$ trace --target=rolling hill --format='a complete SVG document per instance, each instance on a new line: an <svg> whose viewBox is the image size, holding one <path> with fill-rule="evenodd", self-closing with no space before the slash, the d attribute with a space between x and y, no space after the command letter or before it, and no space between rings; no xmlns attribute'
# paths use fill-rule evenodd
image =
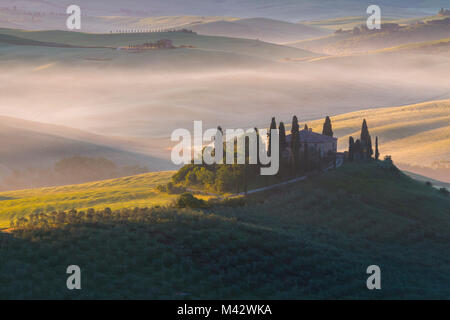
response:
<svg viewBox="0 0 450 320"><path fill-rule="evenodd" d="M450 231L450 197L381 163L373 163L348 165L288 187L253 196L235 204L221 204L204 209L179 209L175 207L133 208L114 212L110 210L87 211L75 210L57 213L37 214L7 234L0 232L0 282L0 298L17 299L214 299L446 299L450 294L448 243ZM66 273L54 270L63 270L75 261L83 271L82 290L66 290ZM366 290L367 267L375 264L381 267L382 290ZM115 196L116 190L112 181L100 194ZM42 270L38 277L28 276L32 270ZM82 190L88 198L92 190ZM122 201L131 199L128 193Z"/></svg>
<svg viewBox="0 0 450 320"><path fill-rule="evenodd" d="M0 151L0 177L5 176L15 170L23 170L31 168L48 168L53 167L54 163L64 158L75 156L102 157L109 159L119 165L142 165L148 167L152 171L174 168L169 161L164 160L137 152L132 151L133 142L92 134L86 132L65 127L35 122L9 117L0 116L0 143L2 147Z"/></svg>
<svg viewBox="0 0 450 320"><path fill-rule="evenodd" d="M376 32L368 30L355 32L350 30L314 39L300 41L286 44L291 46L308 50L324 54L344 54L359 53L383 49L413 43L432 41L448 38L450 34L450 18L445 19L441 18L425 19L420 23L411 24L397 27L387 24L382 25L381 30Z"/></svg>
<svg viewBox="0 0 450 320"><path fill-rule="evenodd" d="M339 29L350 30L356 27L366 24L368 16L363 16L354 16L325 19L309 21L305 21L301 22L303 24L328 29L335 31ZM433 20L440 20L445 19L445 16L435 15L430 16L426 16L407 18L403 18L384 16L382 19L382 23L395 23L403 26L416 24L416 23L432 21Z"/></svg>
<svg viewBox="0 0 450 320"><path fill-rule="evenodd" d="M442 39L438 40L421 42L415 43L406 44L394 47L382 49L375 51L375 53L399 53L397 52L406 53L410 53L433 54L443 54L448 55L450 52L450 38Z"/></svg>
<svg viewBox="0 0 450 320"><path fill-rule="evenodd" d="M154 172L135 176L75 185L65 186L2 192L0 194L0 228L5 228L9 226L9 222L12 217L21 217L38 212L49 212L55 210L69 210L75 208L91 208L102 209L109 207L115 210L140 206L145 207L159 205L166 205L176 198L176 196L159 193L154 188L159 184L163 184L168 182L174 173L173 171L166 171L164 172Z"/></svg>
<svg viewBox="0 0 450 320"><path fill-rule="evenodd" d="M432 162L450 159L450 99L404 106L364 110L338 115L332 117L333 128L335 136L339 137L339 150L347 150L349 135L359 139L362 118L366 119L373 140L378 135L380 143L380 151L382 155L391 155L396 163L403 163L412 165L431 166ZM316 132L321 131L322 120L308 123ZM446 182L450 182L450 175L448 173L433 178Z"/></svg>
<svg viewBox="0 0 450 320"><path fill-rule="evenodd" d="M151 30L188 29L203 35L218 36L236 38L258 39L265 42L280 43L318 37L331 33L331 30L319 27L266 18L243 18L211 16L172 16L150 17L103 16L101 17L90 17L84 20L83 30L89 32L102 32L107 33L118 30Z"/></svg>
<svg viewBox="0 0 450 320"><path fill-rule="evenodd" d="M155 42L161 39L168 39L172 40L175 46L190 46L192 50L187 49L167 50L158 50L151 52L147 52L140 55L149 59L151 54L159 56L157 59L160 63L162 57L175 55L178 59L185 59L200 54L204 56L199 58L202 59L209 55L220 54L224 57L228 55L228 60L233 61L233 56L238 56L244 58L250 61L249 57L269 61L276 61L288 58L300 58L313 57L317 55L308 51L254 40L199 35L181 32L159 32L115 34L93 34L63 31L26 31L15 29L0 29L0 34L7 36L11 36L25 40L30 40L47 43L48 42L77 47L92 47L90 48L81 48L77 51L73 51L73 55L79 55L82 51L86 54L93 53L99 50L106 58L119 56L123 57L126 53L114 50L119 47L127 47L130 45L142 44L146 42ZM70 50L60 50L55 53L68 53L70 57ZM47 50L48 59L52 58L52 51ZM134 54L133 59L142 61L143 59L136 58ZM105 47L102 49L94 49L99 47Z"/></svg>
<svg viewBox="0 0 450 320"><path fill-rule="evenodd" d="M445 188L450 191L450 183L446 183L441 181L432 179L426 176L425 176L407 171L403 170L402 170L405 174L416 180L426 183L431 183L433 187L438 188Z"/></svg>
<svg viewBox="0 0 450 320"><path fill-rule="evenodd" d="M280 21L264 18L252 18L248 19L241 19L230 21L217 21L199 24L194 24L186 27L200 34L240 38L257 39L268 42L279 43L318 37L330 33L330 31L317 27Z"/></svg>

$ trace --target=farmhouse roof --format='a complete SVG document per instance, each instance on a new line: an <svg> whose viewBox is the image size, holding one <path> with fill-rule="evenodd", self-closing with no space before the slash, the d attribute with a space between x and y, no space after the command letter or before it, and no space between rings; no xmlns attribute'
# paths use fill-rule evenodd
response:
<svg viewBox="0 0 450 320"><path fill-rule="evenodd" d="M325 135L306 130L300 130L299 132L300 142L315 143L328 143L337 141L337 138L332 137ZM290 134L286 136L286 142L289 143L291 142L291 134Z"/></svg>

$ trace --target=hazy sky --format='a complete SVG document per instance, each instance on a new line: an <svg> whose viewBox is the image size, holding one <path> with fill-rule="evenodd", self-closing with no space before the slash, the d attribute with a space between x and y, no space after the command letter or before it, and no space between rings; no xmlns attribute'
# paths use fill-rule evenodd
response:
<svg viewBox="0 0 450 320"><path fill-rule="evenodd" d="M71 4L77 4L90 15L127 15L150 16L179 15L207 15L249 17L266 17L297 21L297 20L344 16L365 15L365 8L374 1L363 0L239 0L104 0L0 0L0 6L5 7L15 6L19 8L38 11L57 12L62 10ZM448 0L379 0L375 3L380 5L386 14L404 16L435 12L439 8L448 6Z"/></svg>

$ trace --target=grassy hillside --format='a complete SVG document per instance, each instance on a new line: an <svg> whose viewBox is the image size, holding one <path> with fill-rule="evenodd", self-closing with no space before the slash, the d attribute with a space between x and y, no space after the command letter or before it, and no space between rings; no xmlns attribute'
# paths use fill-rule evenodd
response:
<svg viewBox="0 0 450 320"><path fill-rule="evenodd" d="M2 176L16 170L24 170L32 168L51 168L57 160L73 156L104 157L121 166L143 165L152 171L165 170L173 168L169 161L135 152L126 150L125 146L133 144L122 140L91 134L86 132L65 127L8 117L0 116L0 150L0 186L2 182Z"/></svg>
<svg viewBox="0 0 450 320"><path fill-rule="evenodd" d="M336 170L286 188L249 198L244 206L218 206L202 210L159 208L112 213L105 211L86 214L81 212L35 217L30 224L8 235L2 235L4 244L0 248L0 298L57 298L219 299L346 299L353 298L376 299L447 299L450 295L450 262L448 252L450 225L449 197L380 163L346 165ZM71 264L80 265L82 272L82 290L67 291L65 268ZM366 289L367 267L374 264L381 266L382 290L372 291Z"/></svg>
<svg viewBox="0 0 450 320"><path fill-rule="evenodd" d="M450 183L444 183L444 182L432 179L426 176L425 176L411 172L405 171L403 170L404 173L414 179L425 183L429 182L430 183L436 188L445 188L450 191Z"/></svg>
<svg viewBox="0 0 450 320"><path fill-rule="evenodd" d="M346 30L350 30L355 27L360 26L366 23L368 16L351 16L347 17L341 17L337 18L325 19L310 21L305 21L301 23L304 24L333 30L334 31L340 29ZM382 19L383 23L396 23L402 25L411 25L418 22L426 22L434 20L441 20L445 18L444 16L435 15L433 16L422 17L404 18L400 18L390 17L384 16Z"/></svg>
<svg viewBox="0 0 450 320"><path fill-rule="evenodd" d="M83 184L68 186L34 189L5 192L0 192L0 228L5 228L9 226L10 217L17 217L26 216L32 213L43 212L49 212L55 210L69 210L73 208L92 208L103 209L107 207L115 209L152 206L157 205L164 205L169 203L176 197L170 195L158 193L154 188L159 184L167 183L174 172L170 171L156 172L135 176Z"/></svg>
<svg viewBox="0 0 450 320"><path fill-rule="evenodd" d="M110 48L127 47L131 44L141 44L147 42L155 42L161 39L169 39L173 41L175 46L192 46L196 50L163 50L164 55L170 55L179 54L177 58L183 58L189 52L194 55L198 53L203 55L210 54L214 56L214 53L225 53L246 56L252 56L256 58L273 61L288 58L312 57L317 55L305 50L277 45L254 40L207 36L179 32L139 33L117 34L93 34L63 31L27 31L15 29L0 29L0 34L7 36L13 36L22 39L44 42L50 42L74 46L91 47L106 47ZM105 53L106 58L111 55L123 55L127 53L116 52L110 49L95 49ZM151 54L156 54L161 56L161 51L145 52L147 57ZM85 49L81 52L92 53L94 49ZM48 51L50 53L60 51ZM228 58L232 60L233 56Z"/></svg>
<svg viewBox="0 0 450 320"><path fill-rule="evenodd" d="M34 46L43 46L64 47L70 47L67 45L60 44L49 42L45 42L37 41L29 39L24 39L10 35L0 34L0 43L6 45L13 45Z"/></svg>
<svg viewBox="0 0 450 320"><path fill-rule="evenodd" d="M333 32L339 29L349 30L355 28L353 27L359 26L367 22L367 16L353 16L351 17L343 17L327 19L311 21L306 21L301 23L308 25L315 26L332 30ZM396 20L393 18L384 18L383 20L386 22L392 22Z"/></svg>
<svg viewBox="0 0 450 320"><path fill-rule="evenodd" d="M333 129L335 134L339 139L339 149L344 150L348 148L348 136L359 137L361 128L361 119L366 118L372 139L378 136L380 141L380 151L382 155L391 155L397 163L405 163L428 166L434 161L450 159L450 100L442 100L405 106L363 110L332 117ZM307 123L317 132L322 130L323 120Z"/></svg>
<svg viewBox="0 0 450 320"><path fill-rule="evenodd" d="M450 31L450 23L443 23L441 18L424 19L421 23L413 24L401 25L400 29L392 29L382 25L381 31L348 32L338 33L314 39L306 40L290 43L288 45L299 48L325 54L341 54L358 53L388 48L413 43L438 40L448 38ZM383 22L384 23L390 23L391 21ZM392 21L397 24L399 21Z"/></svg>
<svg viewBox="0 0 450 320"><path fill-rule="evenodd" d="M241 19L230 21L225 20L219 21L215 21L206 23L196 24L187 27L201 34L210 35L215 35L240 38L257 39L268 42L279 43L318 37L330 33L330 31L319 27L293 23L264 18L252 18L248 19Z"/></svg>
<svg viewBox="0 0 450 320"><path fill-rule="evenodd" d="M446 54L450 53L450 38L445 38L447 39L442 39L438 40L421 42L409 44L405 44L400 46L378 50L375 52L382 52L380 53L389 52L398 52L417 53L440 54Z"/></svg>
<svg viewBox="0 0 450 320"><path fill-rule="evenodd" d="M145 30L168 29L180 29L184 28L189 29L204 35L221 36L238 38L259 39L263 41L278 43L305 39L319 36L332 32L329 30L314 26L309 26L283 21L265 18L245 18L210 16L169 16L147 17L116 16L88 17L83 25L84 30L96 32L108 32L112 30Z"/></svg>

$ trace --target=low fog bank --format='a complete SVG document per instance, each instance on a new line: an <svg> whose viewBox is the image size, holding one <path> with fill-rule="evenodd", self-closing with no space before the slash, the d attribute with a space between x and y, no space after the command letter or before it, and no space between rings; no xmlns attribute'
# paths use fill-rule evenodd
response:
<svg viewBox="0 0 450 320"><path fill-rule="evenodd" d="M205 128L220 126L246 128L255 126L267 127L271 116L289 122L293 114L298 115L300 122L362 109L407 104L449 97L450 91L450 58L414 55L380 55L374 56L325 59L313 62L292 62L255 69L219 68L205 72L186 71L170 72L157 71L144 67L140 69L70 67L59 64L0 66L0 114L30 120L67 126L105 135L129 138L139 140L144 149L147 141L158 141L147 145L153 145L153 150L146 150L148 154L168 156L168 148L173 144L169 139L171 132L178 127L192 130L193 120L202 120Z"/></svg>

